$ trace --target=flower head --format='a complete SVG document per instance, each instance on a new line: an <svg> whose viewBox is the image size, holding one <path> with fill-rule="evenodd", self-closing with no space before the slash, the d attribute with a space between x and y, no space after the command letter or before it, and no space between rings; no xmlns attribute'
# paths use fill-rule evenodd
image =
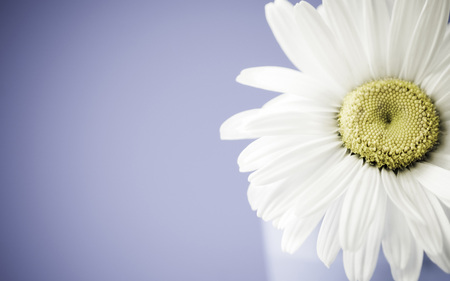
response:
<svg viewBox="0 0 450 281"><path fill-rule="evenodd" d="M226 120L221 128L221 139L257 139L242 152L238 160L241 172L250 172L249 202L258 215L283 230L282 248L288 252L295 252L318 224L322 221L317 246L318 255L326 265L330 265L342 248L346 274L350 280L369 280L374 272L378 255L381 248L390 264L394 280L418 280L424 252L445 272L450 273L450 184L450 140L447 135L450 122L450 29L447 25L450 7L449 0L327 0L317 9L303 1L294 6L285 0L276 0L266 5L267 20L280 46L298 70L276 67L258 67L243 70L236 80L243 84L282 93L261 108L241 112Z"/></svg>

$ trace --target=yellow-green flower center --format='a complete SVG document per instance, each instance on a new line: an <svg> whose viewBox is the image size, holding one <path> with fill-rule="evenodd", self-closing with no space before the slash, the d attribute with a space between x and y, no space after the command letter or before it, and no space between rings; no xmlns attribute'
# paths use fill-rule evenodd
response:
<svg viewBox="0 0 450 281"><path fill-rule="evenodd" d="M385 167L392 170L403 169L414 162L423 158L437 143L439 132L439 118L435 108L429 97L417 86L413 83L397 79L386 79L366 83L346 95L338 117L340 135L345 146L353 153L358 155L379 167Z"/></svg>

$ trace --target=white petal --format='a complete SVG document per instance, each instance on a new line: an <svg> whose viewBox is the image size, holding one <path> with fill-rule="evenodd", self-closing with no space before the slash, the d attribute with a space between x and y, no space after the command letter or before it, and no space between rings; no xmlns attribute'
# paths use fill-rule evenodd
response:
<svg viewBox="0 0 450 281"><path fill-rule="evenodd" d="M385 232L382 243L384 253L391 267L392 274L400 275L407 266L412 262L416 262L420 259L420 264L418 272L420 272L420 270L423 254L423 250L417 251L420 249L416 244L407 224L404 216L401 211L396 208L395 205L388 201L387 213L386 217Z"/></svg>
<svg viewBox="0 0 450 281"><path fill-rule="evenodd" d="M345 271L349 280L369 281L371 278L375 269L378 258L383 231L384 230L386 206L386 196L384 192L380 192L379 199L374 207L376 214L370 222L370 224L367 235L366 235L361 248L355 252L351 251L345 250L343 256ZM378 189L382 191L382 186Z"/></svg>
<svg viewBox="0 0 450 281"><path fill-rule="evenodd" d="M294 186L286 182L286 179L281 181L265 185L258 185L250 183L247 194L250 205L253 210L257 210L257 216L261 218L266 221L280 219L283 214L288 210L288 206L284 205L277 204L278 200L282 200L285 196L286 193L294 192Z"/></svg>
<svg viewBox="0 0 450 281"><path fill-rule="evenodd" d="M250 86L267 90L272 91L283 93L289 93L301 91L302 88L304 88L304 75L300 72L295 70L282 67L268 67L257 67L249 68L242 70L240 74L236 79L236 81L242 84Z"/></svg>
<svg viewBox="0 0 450 281"><path fill-rule="evenodd" d="M341 144L337 136L330 136L317 139L307 143L300 143L295 150L276 159L267 165L256 171L249 176L249 181L259 185L267 184L279 180L297 172L294 171L302 169L302 167L311 163L317 158L324 157L324 158L332 153L340 150Z"/></svg>
<svg viewBox="0 0 450 281"><path fill-rule="evenodd" d="M445 206L443 206L444 211L448 219L450 220L450 208Z"/></svg>
<svg viewBox="0 0 450 281"><path fill-rule="evenodd" d="M416 163L415 167L411 170L412 174L422 185L433 193L444 203L448 206L450 206L450 187L449 183L450 177L450 171L434 165L424 162L420 163Z"/></svg>
<svg viewBox="0 0 450 281"><path fill-rule="evenodd" d="M388 7L388 10L391 17L392 14L393 6L395 1L396 0L387 0L385 1Z"/></svg>
<svg viewBox="0 0 450 281"><path fill-rule="evenodd" d="M430 9L431 18L428 28L435 28L436 32L428 34L434 36L426 39L431 41L428 44L427 50L429 53L430 59L427 65L423 67L423 72L422 76L418 78L418 83L424 79L421 77L426 77L430 73L436 72L439 66L434 62L443 62L448 65L450 58L449 50L450 46L450 38L448 30L448 18L450 6L448 1L443 1L440 3L435 3L439 1L433 1L433 4L441 6L436 6ZM434 24L438 27L433 27Z"/></svg>
<svg viewBox="0 0 450 281"><path fill-rule="evenodd" d="M273 3L268 3L265 7L267 21L277 41L284 52L293 64L300 70L306 73L312 74L317 77L321 77L323 71L310 55L310 52L307 46L307 42L300 40L298 27L295 22L293 7L288 1L282 0L278 0Z"/></svg>
<svg viewBox="0 0 450 281"><path fill-rule="evenodd" d="M450 26L448 23L447 25L446 32L443 39L440 50L435 59L435 62L434 69L438 69L441 70L447 66L448 65L448 61L450 58L449 50L450 48Z"/></svg>
<svg viewBox="0 0 450 281"><path fill-rule="evenodd" d="M363 33L365 37L364 44L367 56L369 60L369 64L372 74L372 79L378 79L381 77L385 77L387 73L386 63L387 55L387 36L390 19L387 3L384 1L362 1L363 5L364 33Z"/></svg>
<svg viewBox="0 0 450 281"><path fill-rule="evenodd" d="M335 36L337 43L341 46L342 54L351 66L350 72L352 75L355 85L359 85L371 79L371 76L368 57L367 58L362 40L362 30L360 30L363 25L359 19L363 17L359 15L361 10L361 1L329 0L323 0L323 8L329 28L330 28Z"/></svg>
<svg viewBox="0 0 450 281"><path fill-rule="evenodd" d="M295 223L292 224L285 228L283 233L282 240L282 250L289 253L294 253L303 243L315 228L320 221L323 216L323 212L322 214L317 215L306 218L301 219L297 219Z"/></svg>
<svg viewBox="0 0 450 281"><path fill-rule="evenodd" d="M297 135L295 136L268 136L262 137L248 145L239 155L238 160L239 167L241 172L249 172L260 168L281 155L288 153L297 148L299 144L313 140L316 137L301 135Z"/></svg>
<svg viewBox="0 0 450 281"><path fill-rule="evenodd" d="M266 110L259 112L262 114L252 115L256 118L247 118L248 122L244 123L243 131L252 136L266 136L289 135L303 134L310 135L327 135L331 133L337 132L338 128L336 121L330 114L314 114L307 112L290 111L282 112L267 112Z"/></svg>
<svg viewBox="0 0 450 281"><path fill-rule="evenodd" d="M261 208L259 207L269 200L271 200L272 195L279 187L283 185L284 181L279 181L281 182L275 182L271 184L262 186L258 186L250 183L247 193L248 200L252 210L256 211L257 210ZM260 215L257 216L261 217Z"/></svg>
<svg viewBox="0 0 450 281"><path fill-rule="evenodd" d="M282 67L268 66L262 67L255 67L242 70L238 77L236 79L237 82L249 86L282 93L294 93L301 92L307 85L307 88L311 84L306 75L296 70Z"/></svg>
<svg viewBox="0 0 450 281"><path fill-rule="evenodd" d="M441 122L440 126L441 132L441 133L439 137L439 144L437 147L436 151L431 152L430 155L432 159L434 153L443 154L450 154L450 133L449 135L450 129L450 120Z"/></svg>
<svg viewBox="0 0 450 281"><path fill-rule="evenodd" d="M386 192L389 197L396 206L398 208L407 216L411 219L421 223L425 223L427 213L421 213L419 207L420 207L420 203L425 194L421 187L417 185L404 185L400 184L400 181L394 173L394 172L383 169L381 172L382 180Z"/></svg>
<svg viewBox="0 0 450 281"><path fill-rule="evenodd" d="M449 80L448 76L450 72L450 55L446 58L440 58L440 60L443 64L442 69L435 68L433 73L425 78L422 82L421 86L425 91L433 100L437 107L443 106L444 107L446 106L449 98L448 95L449 88L448 84Z"/></svg>
<svg viewBox="0 0 450 281"><path fill-rule="evenodd" d="M276 97L271 100L263 105L264 112L279 112L294 111L303 112L320 113L320 115L326 115L332 118L336 117L340 109L341 105L337 106L326 100L322 94L318 92L311 91L304 97L292 94L283 94Z"/></svg>
<svg viewBox="0 0 450 281"><path fill-rule="evenodd" d="M438 219L433 211L434 206L426 196L419 196L416 196L417 204L417 209L426 220L424 223L420 223L415 220L411 220L408 216L405 216L410 230L420 247L430 254L438 254L442 252L443 240L442 232L440 230ZM404 186L409 186L413 187L413 190L420 191L421 186L412 175L413 173L407 170L404 170L397 175L401 185Z"/></svg>
<svg viewBox="0 0 450 281"><path fill-rule="evenodd" d="M446 63L445 68L441 71L437 71L430 76L423 80L422 86L429 95L435 102L435 104L438 108L441 107L446 108L449 103L450 97L449 93L450 89L449 85L450 81L449 74L450 76L450 57L444 62ZM445 119L447 111L443 111L442 113L441 119Z"/></svg>
<svg viewBox="0 0 450 281"><path fill-rule="evenodd" d="M329 79L334 79L334 81L342 87L343 92L347 92L355 86L354 82L348 74L350 72L350 68L345 60L339 50L335 50L337 45L333 34L314 7L304 1L303 1L295 5L294 10L294 16L299 28L299 36L306 42L308 42L309 49L313 57L326 73Z"/></svg>
<svg viewBox="0 0 450 281"><path fill-rule="evenodd" d="M385 200L386 195L381 184L381 177L377 168L365 164L350 184L343 204L340 225L339 234L342 248L345 250L356 251L362 247L367 236L367 232L372 221L378 216L377 212L378 208Z"/></svg>
<svg viewBox="0 0 450 281"><path fill-rule="evenodd" d="M416 25L409 44L405 54L403 67L400 77L415 81L420 84L423 78L428 74L427 71L428 66L433 62L434 56L440 48L446 29L446 24L448 20L450 5L450 1L426 1L419 17L415 19ZM409 5L412 1L408 1Z"/></svg>
<svg viewBox="0 0 450 281"><path fill-rule="evenodd" d="M380 242L374 238L369 241L371 242L369 246L364 245L361 249L356 252L346 251L344 249L343 255L343 259L345 271L347 276L350 281L369 281L373 274L376 266L377 260L379 254ZM372 232L368 235L371 237L377 234Z"/></svg>
<svg viewBox="0 0 450 281"><path fill-rule="evenodd" d="M413 241L410 246L412 254L409 258L409 261L406 267L403 269L391 267L391 272L394 280L399 281L417 281L419 278L421 272L423 259L423 250Z"/></svg>
<svg viewBox="0 0 450 281"><path fill-rule="evenodd" d="M343 200L341 199L335 201L327 211L321 225L320 231L318 236L317 245L317 253L321 261L328 267L333 263L337 255L341 248L339 241L339 221L342 205Z"/></svg>
<svg viewBox="0 0 450 281"><path fill-rule="evenodd" d="M280 218L277 224L280 228L284 227L291 216L295 216L293 209L299 196L301 196L305 189L309 187L309 183L311 179L315 179L322 176L322 170L330 170L334 168L339 160L343 157L345 150L341 151L337 151L327 154L328 157L319 157L307 165L303 166L280 181L274 182L274 185L278 183L278 187L274 188L266 189L267 186L272 186L272 184L256 186L253 182L250 186L255 185L255 188L262 187L262 190L271 194L264 197L258 198L258 205L254 207L258 208L257 214L265 220L270 220ZM326 208L322 208L323 212Z"/></svg>
<svg viewBox="0 0 450 281"><path fill-rule="evenodd" d="M410 246L415 245L414 239L407 224L404 216L401 211L396 208L395 205L388 201L387 208L385 231L382 244L384 253L385 256L391 266L392 271L405 269L410 261L411 254L417 254L410 252L414 249Z"/></svg>
<svg viewBox="0 0 450 281"><path fill-rule="evenodd" d="M392 17L388 35L388 52L387 56L388 76L399 77L403 64L405 59L405 51L410 44L411 38L423 5L424 1L397 0L394 4L392 13ZM401 78L407 78L405 77L400 77Z"/></svg>
<svg viewBox="0 0 450 281"><path fill-rule="evenodd" d="M323 83L323 81L316 79L304 73L289 68L269 66L262 67L256 67L244 69L236 79L237 82L249 86L282 93L287 93L311 99L323 101L326 105L333 104L339 108L341 105L341 100L337 93L337 89L328 83Z"/></svg>
<svg viewBox="0 0 450 281"><path fill-rule="evenodd" d="M435 102L437 106L441 105L445 98L448 94L448 83L449 79L448 76L450 71L449 67L450 61L450 52L449 54L450 45L449 48L446 48L444 53L436 56L435 60L437 65L433 68L431 73L424 79L423 79L421 87L423 87L427 93Z"/></svg>
<svg viewBox="0 0 450 281"><path fill-rule="evenodd" d="M267 102L262 106L262 108L267 107L276 107L288 105L292 103L297 103L302 102L306 99L293 94L289 94L285 93L286 94L281 94L273 98Z"/></svg>
<svg viewBox="0 0 450 281"><path fill-rule="evenodd" d="M435 102L436 107L440 115L439 118L440 116L441 123L444 122L450 121L450 112L449 112L445 109L450 108L450 95L447 95L445 98L440 100L439 103ZM449 89L446 90L446 92L450 92L450 86L447 86ZM450 75L450 72L447 74ZM449 84L450 82L450 81L448 82Z"/></svg>
<svg viewBox="0 0 450 281"><path fill-rule="evenodd" d="M325 153L330 156L326 158L321 157L322 159L326 159L326 161L315 161L310 163L308 168L303 168L301 172L302 177L298 171L297 174L299 175L298 180L297 191L289 196L290 197L281 204L289 206L289 208L286 213L280 221L280 226L282 227L289 224L289 218L293 217L298 218L303 218L325 213L329 206L329 204L324 204L320 202L316 205L313 206L313 210L308 210L308 212L301 212L298 208L300 204L307 202L314 201L317 196L309 198L307 197L313 193L310 192L311 188L315 186L316 181L323 178L323 171L333 171L333 173L338 169L342 169L342 167L349 167L348 163L341 165L345 162L343 158L349 158L345 149L342 150L331 153ZM340 190L345 190L346 185L340 183L335 193L339 193ZM336 200L338 198L331 195L332 199L330 201ZM304 173L309 171L309 174Z"/></svg>
<svg viewBox="0 0 450 281"><path fill-rule="evenodd" d="M261 198L263 198L268 192L263 190L262 188L256 188L250 184L248 189L247 191L247 195L248 201L250 205L252 210L255 211L257 210L257 205L260 204Z"/></svg>
<svg viewBox="0 0 450 281"><path fill-rule="evenodd" d="M285 111L281 107L267 106L262 109L254 109L241 112L231 117L223 123L220 129L220 134L222 139L247 139L256 138L264 136L283 135L293 135L298 134L303 135L308 134L319 135L337 131L337 126L333 110L329 112L319 112L315 114L313 112ZM291 100L297 101L296 98Z"/></svg>
<svg viewBox="0 0 450 281"><path fill-rule="evenodd" d="M317 212L326 207L342 195L347 189L349 184L361 168L363 161L353 156L346 156L344 159L336 163L335 166L330 169L324 170L325 172L319 177L314 180L311 176L312 181L308 183L305 189L295 205L294 210L296 215L300 217L309 216Z"/></svg>
<svg viewBox="0 0 450 281"><path fill-rule="evenodd" d="M250 139L259 137L258 135L254 135L245 129L245 125L249 120L253 118L259 114L260 109L253 109L238 113L234 115L229 118L221 125L220 130L220 136L222 140L231 140L246 139Z"/></svg>
<svg viewBox="0 0 450 281"><path fill-rule="evenodd" d="M441 150L436 150L438 151L433 151L429 156L427 160L427 162L428 162L439 167L443 168L447 170L450 170L450 154L448 153L443 153L439 151Z"/></svg>
<svg viewBox="0 0 450 281"><path fill-rule="evenodd" d="M325 10L323 6L323 4L319 4L316 8L317 11L324 20L326 23L327 21L327 17L328 17Z"/></svg>
<svg viewBox="0 0 450 281"><path fill-rule="evenodd" d="M450 273L450 222L443 209L434 195L427 191L428 198L430 202L433 207L435 214L439 222L440 230L438 231L442 231L443 237L443 245L441 253L431 253L427 252L427 254L433 262L437 264L441 269L447 273Z"/></svg>

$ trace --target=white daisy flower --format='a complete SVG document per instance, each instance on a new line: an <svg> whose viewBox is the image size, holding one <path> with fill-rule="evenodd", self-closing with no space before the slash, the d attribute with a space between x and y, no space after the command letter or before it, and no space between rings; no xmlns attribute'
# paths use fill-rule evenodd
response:
<svg viewBox="0 0 450 281"><path fill-rule="evenodd" d="M445 272L450 273L450 140L447 135L450 119L450 31L448 24L450 0L325 0L317 10L305 1L294 6L285 0L277 0L266 5L267 20L280 46L298 70L276 67L256 67L243 70L236 80L242 84L282 93L260 108L237 113L222 124L220 131L222 139L257 139L242 152L238 160L240 171L250 172L248 196L250 204L259 216L283 230L282 249L288 252L295 252L317 225L321 222L317 246L318 257L329 267L342 248L345 271L349 280L369 280L374 272L380 247L389 262L394 280L418 280L424 252Z"/></svg>

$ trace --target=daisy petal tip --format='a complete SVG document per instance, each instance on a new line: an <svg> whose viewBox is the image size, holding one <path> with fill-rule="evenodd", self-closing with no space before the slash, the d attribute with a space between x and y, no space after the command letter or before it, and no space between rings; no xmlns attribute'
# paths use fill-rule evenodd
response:
<svg viewBox="0 0 450 281"><path fill-rule="evenodd" d="M331 266L333 262L334 261L330 261L330 259L325 256L318 253L318 256L319 258L325 266L329 269Z"/></svg>
<svg viewBox="0 0 450 281"><path fill-rule="evenodd" d="M220 127L219 131L220 139L223 140L231 140L236 139L239 130L238 129L239 125L237 121L238 121L236 117L239 113L232 116L223 122Z"/></svg>
<svg viewBox="0 0 450 281"><path fill-rule="evenodd" d="M303 9L311 9L311 8L315 10L315 9L311 4L306 1L303 0L295 4L294 9L298 11L298 10Z"/></svg>
<svg viewBox="0 0 450 281"><path fill-rule="evenodd" d="M251 207L253 211L257 211L256 212L257 217L261 218L263 221L268 221L263 219L263 215L261 211L261 209L259 209L255 206L254 206L252 207Z"/></svg>
<svg viewBox="0 0 450 281"><path fill-rule="evenodd" d="M231 140L235 139L233 136L233 130L234 128L227 123L228 120L221 125L219 131L220 139L223 140Z"/></svg>
<svg viewBox="0 0 450 281"><path fill-rule="evenodd" d="M290 2L287 0L274 0L274 4L279 7L283 8L287 10L291 8L293 8L294 5Z"/></svg>
<svg viewBox="0 0 450 281"><path fill-rule="evenodd" d="M279 5L284 3L288 1L284 0L274 0L274 2L273 2L275 5Z"/></svg>
<svg viewBox="0 0 450 281"><path fill-rule="evenodd" d="M296 249L295 250L292 246L286 245L282 245L282 252L286 253L290 255L293 255L295 253ZM287 245L287 242L283 242L286 243Z"/></svg>
<svg viewBox="0 0 450 281"><path fill-rule="evenodd" d="M219 130L220 134L220 138L223 140L229 140L250 139L254 139L258 137L256 137L246 129L246 124L259 113L259 109L254 109L250 110L246 110L236 114L230 117L222 123Z"/></svg>
<svg viewBox="0 0 450 281"><path fill-rule="evenodd" d="M239 172L244 173L251 172L251 171L247 169L241 168L240 164L238 163L239 168Z"/></svg>
<svg viewBox="0 0 450 281"><path fill-rule="evenodd" d="M244 84L240 81L242 81L242 70L240 74L236 76L235 81L240 84Z"/></svg>
<svg viewBox="0 0 450 281"><path fill-rule="evenodd" d="M341 239L340 242L342 245L342 249L349 252L355 252L362 248L364 240L355 238L356 239Z"/></svg>
<svg viewBox="0 0 450 281"><path fill-rule="evenodd" d="M272 2L270 2L266 4L265 7L265 13L267 20L270 16L270 14L273 8L274 8L274 3Z"/></svg>
<svg viewBox="0 0 450 281"><path fill-rule="evenodd" d="M227 133L225 131L227 130L225 129L226 130L222 129L223 124L220 128L219 132L219 136L221 140L227 140Z"/></svg>
<svg viewBox="0 0 450 281"><path fill-rule="evenodd" d="M243 85L250 86L255 86L254 83L258 84L257 81L257 77L255 77L255 72L256 72L262 67L251 67L253 68L249 68L243 69L235 79L236 82Z"/></svg>
<svg viewBox="0 0 450 281"><path fill-rule="evenodd" d="M241 70L241 72L236 76L235 80L236 82L241 84L246 85L245 80L245 78L249 76L252 68L248 68Z"/></svg>

